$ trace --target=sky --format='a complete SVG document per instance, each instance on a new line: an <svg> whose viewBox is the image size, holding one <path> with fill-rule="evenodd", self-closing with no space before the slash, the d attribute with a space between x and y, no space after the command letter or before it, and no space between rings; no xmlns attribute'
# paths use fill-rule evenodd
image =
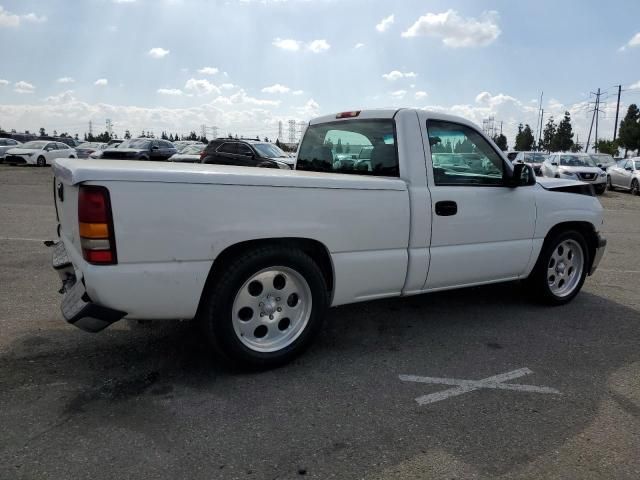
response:
<svg viewBox="0 0 640 480"><path fill-rule="evenodd" d="M216 127L219 134L278 137L278 122L283 121L285 141L288 137L287 120L306 121L316 116L348 110L388 107L425 108L459 115L480 124L491 116L507 135L511 147L518 123L530 123L535 131L542 91L544 119L571 111L576 137L584 143L590 126L593 92L602 89L599 138L612 138L618 85L622 85L621 118L629 104L640 101L640 1L612 0L605 4L590 0L399 0L0 0L0 44L4 45L0 81L0 128L51 132L85 133L91 120L94 131L105 131L105 121L110 118L115 133L122 137L124 130L183 133Z"/></svg>

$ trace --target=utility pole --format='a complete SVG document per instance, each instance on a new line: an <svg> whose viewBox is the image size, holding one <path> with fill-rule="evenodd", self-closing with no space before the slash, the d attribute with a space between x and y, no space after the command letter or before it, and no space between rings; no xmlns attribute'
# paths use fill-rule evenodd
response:
<svg viewBox="0 0 640 480"><path fill-rule="evenodd" d="M599 114L600 92L600 88L598 88L598 91L596 101L596 107L595 112L596 116L595 123L595 133L594 146L594 150L597 154L598 148L597 144L598 142L598 126Z"/></svg>
<svg viewBox="0 0 640 480"><path fill-rule="evenodd" d="M295 120L290 120L288 121L289 129L289 143L293 144L294 142L295 144L296 134L296 124Z"/></svg>
<svg viewBox="0 0 640 480"><path fill-rule="evenodd" d="M212 134L213 139L218 138L218 127L216 126L212 126L211 128Z"/></svg>
<svg viewBox="0 0 640 480"><path fill-rule="evenodd" d="M112 123L111 119L107 118L105 124L106 122L106 129L109 135L109 137L112 137Z"/></svg>
<svg viewBox="0 0 640 480"><path fill-rule="evenodd" d="M543 95L543 91L541 91L540 100L539 100L538 121L536 122L536 126L538 130L537 135L536 134L536 132L534 132L534 140L536 136L540 138L542 121L541 119L541 115L543 112L542 105ZM540 125L540 129L538 129L538 125Z"/></svg>
<svg viewBox="0 0 640 480"><path fill-rule="evenodd" d="M540 145L541 140L542 136L543 122L544 113L544 109L541 109L540 122L539 126L538 145Z"/></svg>
<svg viewBox="0 0 640 480"><path fill-rule="evenodd" d="M622 85L618 85L617 105L616 109L616 113L614 126L614 130L613 141L615 141L617 136L618 118L619 114L620 100L621 95Z"/></svg>
<svg viewBox="0 0 640 480"><path fill-rule="evenodd" d="M599 107L600 93L600 89L599 87L597 93L590 92L596 96L595 106L594 106L592 119L590 127L587 141L585 149L585 153L587 154L590 143L591 135L593 127L595 120L596 126L596 139L594 143L597 144L597 131Z"/></svg>
<svg viewBox="0 0 640 480"><path fill-rule="evenodd" d="M284 122L280 121L278 123L278 140L282 142L283 140L284 142L283 135L283 123Z"/></svg>
<svg viewBox="0 0 640 480"><path fill-rule="evenodd" d="M93 137L92 130L92 122L90 119L89 124L89 136Z"/></svg>

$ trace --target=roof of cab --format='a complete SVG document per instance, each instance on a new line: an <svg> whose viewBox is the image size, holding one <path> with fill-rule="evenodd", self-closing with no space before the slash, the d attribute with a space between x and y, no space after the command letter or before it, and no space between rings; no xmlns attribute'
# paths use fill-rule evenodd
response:
<svg viewBox="0 0 640 480"><path fill-rule="evenodd" d="M462 117L457 116L435 111L415 108L397 108L393 109L374 109L360 110L358 115L353 117L339 118L340 112L322 116L312 119L308 125L314 125L328 122L345 121L350 121L360 119L390 119L395 117L400 111L405 112L413 112L425 115L430 119L454 122L478 128L474 123Z"/></svg>

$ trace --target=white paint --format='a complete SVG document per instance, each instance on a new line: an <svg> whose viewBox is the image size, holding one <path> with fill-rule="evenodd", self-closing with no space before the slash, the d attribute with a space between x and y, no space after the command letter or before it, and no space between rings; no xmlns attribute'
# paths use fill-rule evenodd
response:
<svg viewBox="0 0 640 480"><path fill-rule="evenodd" d="M11 237L0 237L0 241L21 241L36 242L40 242L42 243L46 240L42 239L29 238Z"/></svg>
<svg viewBox="0 0 640 480"><path fill-rule="evenodd" d="M424 405L433 403L466 393L481 389L493 389L510 390L534 393L557 394L561 394L558 390L548 387L542 387L530 385L503 383L527 375L534 373L527 367L523 368L479 380L468 380L451 378L429 377L410 375L399 375L400 380L412 382L447 385L457 386L440 392L419 397L414 400L420 405Z"/></svg>

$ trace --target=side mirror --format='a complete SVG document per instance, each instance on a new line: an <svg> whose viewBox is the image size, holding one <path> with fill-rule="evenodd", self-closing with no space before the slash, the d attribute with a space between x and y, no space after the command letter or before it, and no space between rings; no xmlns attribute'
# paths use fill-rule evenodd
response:
<svg viewBox="0 0 640 480"><path fill-rule="evenodd" d="M506 179L506 186L513 188L523 186L530 186L536 184L536 179L534 169L529 164L519 163L514 166L514 170L512 175Z"/></svg>
<svg viewBox="0 0 640 480"><path fill-rule="evenodd" d="M625 170L630 171L632 171L632 168L630 167L625 167Z"/></svg>
<svg viewBox="0 0 640 480"><path fill-rule="evenodd" d="M551 165L554 166L558 166L558 163L556 162L551 162Z"/></svg>

